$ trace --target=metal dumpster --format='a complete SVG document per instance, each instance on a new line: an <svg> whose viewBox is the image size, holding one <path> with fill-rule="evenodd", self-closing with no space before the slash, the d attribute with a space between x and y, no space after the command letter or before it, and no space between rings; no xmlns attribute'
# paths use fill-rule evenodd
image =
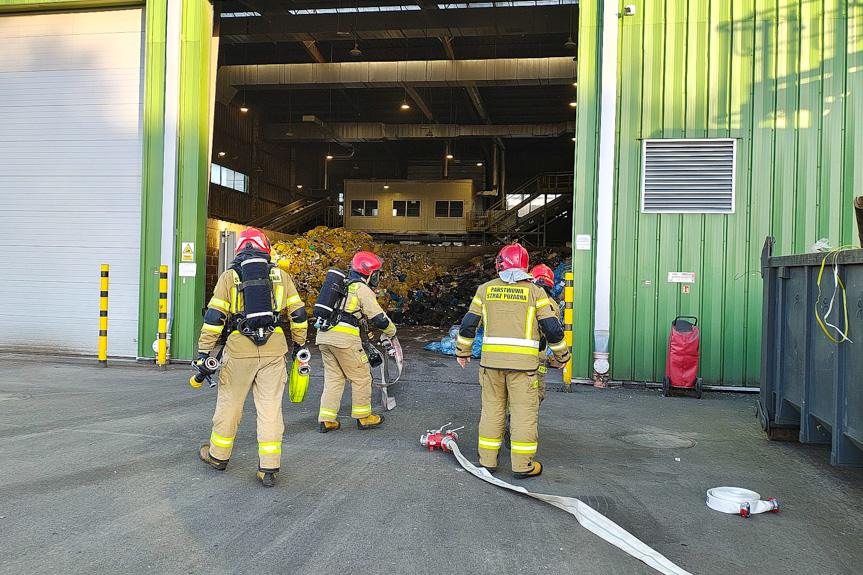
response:
<svg viewBox="0 0 863 575"><path fill-rule="evenodd" d="M774 238L768 237L762 252L762 271L764 282L762 339L761 390L756 412L763 428L771 438L798 429L800 442L831 444L831 464L863 466L863 249L843 251L838 256L839 276L846 289L849 322L847 335L853 342L836 343L827 336L816 318L816 304L823 319L833 299L833 272L830 259L824 268L819 299L817 281L825 253L814 253L773 257ZM833 302L832 323L841 326L845 323L841 290Z"/></svg>

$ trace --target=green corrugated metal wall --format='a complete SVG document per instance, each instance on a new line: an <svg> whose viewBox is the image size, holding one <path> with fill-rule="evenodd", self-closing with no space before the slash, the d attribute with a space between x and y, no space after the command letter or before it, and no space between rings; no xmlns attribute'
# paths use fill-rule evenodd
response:
<svg viewBox="0 0 863 575"><path fill-rule="evenodd" d="M818 238L827 237L832 245L851 242L855 235L850 206L853 195L863 194L863 4L857 0L626 0L636 6L636 15L619 19L618 100L612 302L612 378L621 380L654 381L662 379L670 321L678 314L698 315L702 329L702 375L706 382L729 385L756 384L760 370L761 306L760 252L765 236L775 235L780 255L806 251ZM698 138L738 137L735 215L640 215L641 138ZM575 233L594 233L602 2L581 2L579 15L578 126ZM591 375L594 251L573 253L576 278L575 377ZM696 272L697 279L689 294L681 294L679 284L667 284L668 271Z"/></svg>

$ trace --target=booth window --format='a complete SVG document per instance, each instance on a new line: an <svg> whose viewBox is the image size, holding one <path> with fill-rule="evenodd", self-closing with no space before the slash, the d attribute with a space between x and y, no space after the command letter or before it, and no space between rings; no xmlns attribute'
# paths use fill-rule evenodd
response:
<svg viewBox="0 0 863 575"><path fill-rule="evenodd" d="M420 201L393 200L393 209L392 213L393 217L420 217Z"/></svg>
<svg viewBox="0 0 863 575"><path fill-rule="evenodd" d="M435 201L435 218L461 218L464 214L464 201Z"/></svg>
<svg viewBox="0 0 863 575"><path fill-rule="evenodd" d="M378 200L351 200L351 216L370 217L374 217L378 216Z"/></svg>

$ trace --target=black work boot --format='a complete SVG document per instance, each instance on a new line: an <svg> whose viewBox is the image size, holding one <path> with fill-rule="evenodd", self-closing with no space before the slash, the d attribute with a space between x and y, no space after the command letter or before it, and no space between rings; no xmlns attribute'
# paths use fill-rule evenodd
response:
<svg viewBox="0 0 863 575"><path fill-rule="evenodd" d="M258 471L256 474L257 479L259 480L264 487L274 487L275 484L276 472L268 471Z"/></svg>
<svg viewBox="0 0 863 575"><path fill-rule="evenodd" d="M225 471L228 461L229 460L219 460L210 455L209 450L209 444L204 444L199 450L198 455L201 460L215 469L221 471Z"/></svg>

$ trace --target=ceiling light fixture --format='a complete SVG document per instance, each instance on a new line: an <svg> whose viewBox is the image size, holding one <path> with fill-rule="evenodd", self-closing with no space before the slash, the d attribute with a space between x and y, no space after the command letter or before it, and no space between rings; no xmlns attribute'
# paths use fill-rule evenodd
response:
<svg viewBox="0 0 863 575"><path fill-rule="evenodd" d="M573 20L573 10L571 6L570 11L570 18L569 27L570 33L568 38L564 45L565 48L570 49L576 49L577 47L576 43L573 41L571 32L572 28Z"/></svg>
<svg viewBox="0 0 863 575"><path fill-rule="evenodd" d="M576 137L572 137L571 139L574 144L576 141Z"/></svg>
<svg viewBox="0 0 863 575"><path fill-rule="evenodd" d="M384 184L383 187L384 190L388 190L390 186L388 184Z"/></svg>
<svg viewBox="0 0 863 575"><path fill-rule="evenodd" d="M240 107L241 114L242 113L247 113L249 110L250 109L246 106L244 105Z"/></svg>
<svg viewBox="0 0 863 575"><path fill-rule="evenodd" d="M355 43L353 49L350 50L349 54L353 57L359 57L363 54L362 53L358 46L358 43L355 39Z"/></svg>
<svg viewBox="0 0 863 575"><path fill-rule="evenodd" d="M577 102L575 101L571 101L569 104L569 106L574 108L577 107Z"/></svg>
<svg viewBox="0 0 863 575"><path fill-rule="evenodd" d="M326 156L326 160L331 161L329 160L333 160L334 157L332 155L328 154Z"/></svg>
<svg viewBox="0 0 863 575"><path fill-rule="evenodd" d="M302 184L298 184L296 185L297 189L302 189L303 187L303 185Z"/></svg>
<svg viewBox="0 0 863 575"><path fill-rule="evenodd" d="M454 155L451 153L447 153L446 155L446 159L450 160L454 159Z"/></svg>
<svg viewBox="0 0 863 575"><path fill-rule="evenodd" d="M483 163L481 162L477 162L476 165L478 167L482 167L483 165Z"/></svg>
<svg viewBox="0 0 863 575"><path fill-rule="evenodd" d="M410 109L410 105L405 101L404 100L400 107L400 109L406 111Z"/></svg>
<svg viewBox="0 0 863 575"><path fill-rule="evenodd" d="M222 151L220 151L219 153L218 151L218 156L221 158L226 156L226 152Z"/></svg>

